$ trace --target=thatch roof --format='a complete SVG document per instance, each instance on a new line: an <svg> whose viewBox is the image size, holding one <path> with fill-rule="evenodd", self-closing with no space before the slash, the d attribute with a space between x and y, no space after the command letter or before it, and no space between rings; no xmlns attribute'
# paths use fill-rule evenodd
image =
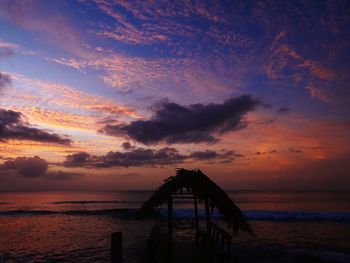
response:
<svg viewBox="0 0 350 263"><path fill-rule="evenodd" d="M165 183L151 196L149 200L144 203L140 210L143 215L153 212L153 209L166 202L172 194L175 194L180 188L189 188L197 198L202 199L208 198L210 205L212 209L217 209L222 216L222 219L227 223L229 227L232 227L235 234L240 230L253 234L252 230L243 215L241 211L224 191L204 174L199 170L195 170L177 169L176 176L171 177L165 181Z"/></svg>

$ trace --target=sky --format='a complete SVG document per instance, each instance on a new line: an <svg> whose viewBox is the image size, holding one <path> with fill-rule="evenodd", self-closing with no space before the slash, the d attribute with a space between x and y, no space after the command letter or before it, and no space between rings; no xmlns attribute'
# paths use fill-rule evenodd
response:
<svg viewBox="0 0 350 263"><path fill-rule="evenodd" d="M225 189L350 189L350 1L167 1L145 0L136 1L74 0L69 1L1 0L0 5L0 191L150 189L158 187L164 179L174 174L176 168L200 169Z"/></svg>

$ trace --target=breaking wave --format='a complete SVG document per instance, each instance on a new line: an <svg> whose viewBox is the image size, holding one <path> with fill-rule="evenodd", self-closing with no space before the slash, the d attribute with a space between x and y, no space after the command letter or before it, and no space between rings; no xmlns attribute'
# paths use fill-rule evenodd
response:
<svg viewBox="0 0 350 263"><path fill-rule="evenodd" d="M303 211L279 211L257 210L242 211L245 217L251 220L283 221L337 221L350 222L350 212L325 212ZM52 215L66 215L89 216L105 216L128 217L134 217L138 215L138 209L130 208L119 208L115 209L87 210L67 210L63 211L49 210L20 210L0 211L0 216L29 216ZM179 218L193 217L194 213L193 209L181 208L183 209L174 209L174 217ZM168 212L165 208L157 209L157 214L165 218ZM220 214L215 211L211 213L211 218L220 218ZM199 210L199 216L204 218L204 210Z"/></svg>
<svg viewBox="0 0 350 263"><path fill-rule="evenodd" d="M138 200L133 200L129 201L123 200L125 201L117 201L119 200L113 201L94 200L91 200L87 201L62 201L52 202L48 204L58 204L56 205L65 204L78 204L76 205L83 204L123 204L123 203L127 204L131 204L136 203L134 204L141 203L142 205L142 201Z"/></svg>

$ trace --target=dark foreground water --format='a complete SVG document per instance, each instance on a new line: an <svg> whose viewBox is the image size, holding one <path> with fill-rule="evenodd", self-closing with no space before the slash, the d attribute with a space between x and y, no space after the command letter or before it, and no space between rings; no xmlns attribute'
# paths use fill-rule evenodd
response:
<svg viewBox="0 0 350 263"><path fill-rule="evenodd" d="M136 262L142 252L143 246L152 225L152 220L137 220L135 216L137 209L152 193L148 191L69 192L8 192L0 193L0 262L108 262L110 253L110 233L117 231L123 231L125 262ZM350 192L293 192L271 191L228 191L228 193L243 211L254 229L256 236L252 237L244 234L234 238L234 250L252 261L290 262L301 262L301 258L307 262L350 262ZM175 216L180 220L193 216L192 203L180 202L175 205ZM192 235L191 231L183 231L182 235ZM242 256L240 262L246 262ZM162 209L161 214L167 214ZM219 217L214 212L213 217Z"/></svg>

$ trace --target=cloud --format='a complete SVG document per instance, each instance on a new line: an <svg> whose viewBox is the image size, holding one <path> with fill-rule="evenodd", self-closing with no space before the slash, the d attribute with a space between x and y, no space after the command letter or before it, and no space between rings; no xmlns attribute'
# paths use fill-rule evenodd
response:
<svg viewBox="0 0 350 263"><path fill-rule="evenodd" d="M119 176L126 177L130 177L139 176L142 174L136 173L130 172L132 173L128 173L122 174Z"/></svg>
<svg viewBox="0 0 350 263"><path fill-rule="evenodd" d="M0 1L0 17L7 20L13 24L29 31L37 33L41 37L40 39L52 44L67 52L83 57L90 57L95 55L93 52L84 47L85 38L82 30L74 26L74 24L70 17L71 8L62 12L62 8L66 5L64 3L56 2L29 1L7 0Z"/></svg>
<svg viewBox="0 0 350 263"><path fill-rule="evenodd" d="M10 42L4 41L0 39L0 59L8 57L14 54L14 50L18 48L20 46L18 45Z"/></svg>
<svg viewBox="0 0 350 263"><path fill-rule="evenodd" d="M256 155L261 155L270 154L277 153L277 151L275 150L271 150L267 152L263 151L264 152L259 151L254 153Z"/></svg>
<svg viewBox="0 0 350 263"><path fill-rule="evenodd" d="M125 125L106 125L101 131L107 134L117 136L125 136L144 144L155 144L160 142L173 143L189 143L214 142L218 140L214 135L221 134L246 127L243 117L246 113L255 109L260 104L259 100L247 95L242 96L230 99L221 104L210 104L206 105L200 104L193 104L187 107L175 103L167 102L163 102L158 104L153 107L154 114L151 118L144 120L137 120Z"/></svg>
<svg viewBox="0 0 350 263"><path fill-rule="evenodd" d="M12 55L13 52L12 49L15 48L12 43L6 42L5 42L0 39L0 60L5 57ZM0 93L2 89L10 85L11 83L11 79L10 75L0 72Z"/></svg>
<svg viewBox="0 0 350 263"><path fill-rule="evenodd" d="M276 111L279 113L286 113L290 111L290 109L286 107L281 107Z"/></svg>
<svg viewBox="0 0 350 263"><path fill-rule="evenodd" d="M102 168L113 167L128 167L151 166L151 167L175 164L186 162L203 161L229 162L238 157L243 156L233 151L227 151L223 150L219 152L210 150L200 151L196 151L189 154L181 154L177 149L166 147L160 149L134 148L130 148L124 152L114 151L109 152L105 155L100 156L92 155L86 152L81 152L67 156L63 164L65 167L85 167L94 168L98 167Z"/></svg>
<svg viewBox="0 0 350 263"><path fill-rule="evenodd" d="M14 73L12 76L13 80L17 82L19 87L16 93L10 94L17 99L25 99L20 95L24 94L29 95L36 99L36 103L44 105L48 107L51 106L64 107L73 110L81 110L88 111L90 116L97 112L98 113L112 114L120 116L138 117L138 114L132 109L124 105L118 105L115 100L94 94L81 91L71 86L59 83L30 78L23 75ZM32 102L31 100L29 105L32 106Z"/></svg>
<svg viewBox="0 0 350 263"><path fill-rule="evenodd" d="M346 56L348 48L348 39L342 37L349 32L343 28L339 22L344 18L345 12L339 12L339 18L333 17L332 21L338 21L326 26L321 22L323 18L317 16L313 17L307 16L306 20L299 24L293 22L293 27L277 35L274 42L270 44L270 49L264 67L267 78L268 77L270 86L290 90L291 87L304 88L308 93L311 98L330 104L337 109L342 108L348 109L349 99L350 98L348 89L349 77L348 56ZM294 41L296 38L304 40L302 41L308 45L302 44L296 45ZM302 10L298 10L298 12L305 12L311 5L307 7L305 5ZM340 10L344 10L341 4L333 7ZM330 37L334 40L330 42L327 41ZM287 16L291 15L295 11L291 11ZM312 37L317 34L320 37ZM309 48L317 46L317 49Z"/></svg>
<svg viewBox="0 0 350 263"><path fill-rule="evenodd" d="M243 157L243 155L235 152L233 151L224 151L218 152L211 150L205 150L203 151L197 151L193 152L188 156L191 158L201 161L211 161L213 160L226 163L231 162L235 158L239 157Z"/></svg>
<svg viewBox="0 0 350 263"><path fill-rule="evenodd" d="M93 158L89 153L85 152L80 152L78 153L66 156L65 166L82 166L86 163L88 162L92 162L93 161L92 158Z"/></svg>
<svg viewBox="0 0 350 263"><path fill-rule="evenodd" d="M14 50L18 48L19 46L19 45L14 43L5 41L0 39L0 48L3 49Z"/></svg>
<svg viewBox="0 0 350 263"><path fill-rule="evenodd" d="M78 113L67 112L66 108L57 110L53 110L39 107L25 106L14 106L9 109L20 112L26 116L29 122L50 127L51 128L55 128L66 129L68 133L74 130L85 131L96 133L96 127L104 126L97 124L100 120L99 116L90 115Z"/></svg>
<svg viewBox="0 0 350 263"><path fill-rule="evenodd" d="M50 171L46 173L46 177L45 178L49 180L68 180L73 179L73 178L82 176L82 174L81 173L69 172L59 170L57 171Z"/></svg>
<svg viewBox="0 0 350 263"><path fill-rule="evenodd" d="M303 153L303 151L295 148L296 147L291 147L290 149L289 147L289 152L294 153Z"/></svg>
<svg viewBox="0 0 350 263"><path fill-rule="evenodd" d="M191 154L191 158L192 157L196 159L200 159L203 160L210 159L214 158L218 156L218 153L215 151L209 150L205 150L207 151L196 151Z"/></svg>
<svg viewBox="0 0 350 263"><path fill-rule="evenodd" d="M67 156L64 165L68 167L77 167L81 166L94 167L120 167L143 166L147 166L166 165L180 163L186 159L185 156L180 154L176 149L172 148L163 148L159 150L148 149L142 148L138 148L133 150L125 152L110 152L103 156L95 156L88 154L90 153L82 152Z"/></svg>
<svg viewBox="0 0 350 263"><path fill-rule="evenodd" d="M17 157L16 159L7 161L0 165L0 172L14 172L19 174L25 177L31 178L38 177L45 175L48 169L48 163L43 159L37 156L33 156L35 157Z"/></svg>
<svg viewBox="0 0 350 263"><path fill-rule="evenodd" d="M47 58L48 60L77 69L81 72L97 71L101 72L101 77L105 84L114 88L122 94L136 93L141 96L152 94L157 98L166 97L179 98L182 93L186 92L198 97L223 97L221 93L225 92L224 98L232 94L232 89L236 89L245 85L244 76L248 76L252 68L256 66L249 63L252 59L245 56L238 59L226 54L223 58L208 53L207 50L211 45L213 51L216 47L210 43L206 43L195 48L187 46L188 44L186 40L189 36L183 38L186 43L173 45L162 50L165 52L170 52L169 56L164 56L163 52L159 51L162 55L155 55L159 52L155 50L153 54L136 56L132 54L116 52L111 50L103 52L97 57L92 59L62 58ZM235 39L229 43L229 46L235 45L238 41ZM183 25L174 31L181 31L185 25ZM205 46L205 52L201 52L203 46ZM216 44L220 47L221 40ZM182 55L176 55L173 53L182 53ZM231 52L236 56L237 52ZM181 52L176 50L181 48ZM223 35L228 32L222 32Z"/></svg>
<svg viewBox="0 0 350 263"><path fill-rule="evenodd" d="M74 130L78 130L95 134L97 130L105 125L100 123L103 119L112 117L117 118L119 122L127 119L132 120L140 116L130 106L120 105L113 99L81 91L71 86L53 82L45 81L33 78L29 78L23 75L11 72L10 74L12 81L11 89L4 89L0 100L0 104L6 105L6 109L21 112L28 122L53 129L57 128L67 130L66 133L70 133Z"/></svg>
<svg viewBox="0 0 350 263"><path fill-rule="evenodd" d="M54 143L68 145L72 142L68 137L63 137L55 133L51 133L45 130L40 129L36 128L30 126L22 120L22 113L10 110L0 109L0 141L3 140L13 139L22 140L29 140L43 142Z"/></svg>
<svg viewBox="0 0 350 263"><path fill-rule="evenodd" d="M10 85L11 83L11 79L9 75L5 74L4 74L0 72L0 92L1 90L1 89Z"/></svg>
<svg viewBox="0 0 350 263"><path fill-rule="evenodd" d="M136 146L132 146L129 142L123 142L122 145L121 145L124 150L128 150L136 148L134 147Z"/></svg>
<svg viewBox="0 0 350 263"><path fill-rule="evenodd" d="M107 28L103 28L98 34L115 40L127 44L151 45L152 44L166 43L170 41L177 43L181 41L184 36L190 37L202 33L203 29L202 23L210 21L219 21L223 14L217 12L220 7L215 4L211 4L210 8L204 4L198 3L192 3L180 1L168 2L163 3L159 2L155 5L152 1L134 1L132 4L127 2L120 2L112 4L110 1L96 1L97 6L101 11L115 20L115 25L113 29ZM198 22L190 24L185 22L190 18ZM125 11L132 15L133 19L129 19L130 16L125 15Z"/></svg>
<svg viewBox="0 0 350 263"><path fill-rule="evenodd" d="M48 171L49 164L46 160L41 158L38 155L33 157L19 157L5 161L3 164L0 164L0 175L19 175L25 178L39 178L39 177L51 180L64 180L71 179L74 177L81 176L81 173L70 172L58 170L59 171Z"/></svg>
<svg viewBox="0 0 350 263"><path fill-rule="evenodd" d="M308 92L312 98L315 98L321 101L325 102L329 102L331 101L331 97L330 95L326 90L319 87L318 87L312 83L309 84L309 85L305 87Z"/></svg>

